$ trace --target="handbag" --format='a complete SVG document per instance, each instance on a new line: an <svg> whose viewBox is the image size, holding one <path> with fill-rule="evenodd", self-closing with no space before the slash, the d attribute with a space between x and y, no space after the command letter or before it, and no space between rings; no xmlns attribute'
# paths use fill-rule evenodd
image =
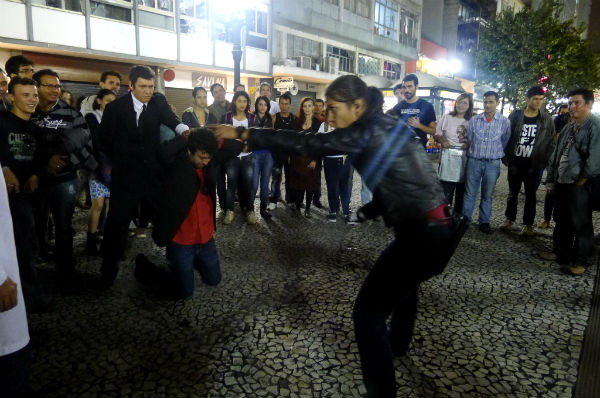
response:
<svg viewBox="0 0 600 398"><path fill-rule="evenodd" d="M450 147L442 150L442 154L438 171L440 180L443 181L457 183L463 183L465 174L467 158L465 149L458 147Z"/></svg>

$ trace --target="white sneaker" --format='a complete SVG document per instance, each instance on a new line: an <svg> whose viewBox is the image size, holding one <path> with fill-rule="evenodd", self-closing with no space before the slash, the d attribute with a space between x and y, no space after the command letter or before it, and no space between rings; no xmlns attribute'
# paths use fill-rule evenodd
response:
<svg viewBox="0 0 600 398"><path fill-rule="evenodd" d="M233 211L227 210L223 219L222 223L225 225L229 225L233 221L234 215Z"/></svg>
<svg viewBox="0 0 600 398"><path fill-rule="evenodd" d="M267 209L271 211L275 210L277 207L277 203L272 203L272 202L268 204Z"/></svg>

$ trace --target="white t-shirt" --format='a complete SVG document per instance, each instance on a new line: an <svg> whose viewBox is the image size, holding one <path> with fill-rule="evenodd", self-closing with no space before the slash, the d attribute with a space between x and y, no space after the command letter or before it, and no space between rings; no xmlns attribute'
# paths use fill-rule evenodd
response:
<svg viewBox="0 0 600 398"><path fill-rule="evenodd" d="M241 121L238 120L234 117L232 117L232 123L234 127L237 127L242 126L246 128L248 128L248 120L247 118ZM237 156L241 159L243 157L248 155L252 153L253 152L242 152Z"/></svg>
<svg viewBox="0 0 600 398"><path fill-rule="evenodd" d="M270 100L270 108L269 112L271 115L275 115L276 113L280 112L280 108L278 102Z"/></svg>
<svg viewBox="0 0 600 398"><path fill-rule="evenodd" d="M467 131L468 121L463 118L459 118L446 114L441 117L436 126L436 131L435 135L440 136L444 136L449 142L451 146L462 147L463 144L467 142Z"/></svg>
<svg viewBox="0 0 600 398"><path fill-rule="evenodd" d="M4 312L0 312L0 356L4 356L18 351L26 346L30 340L29 336L25 305L22 290L18 266L11 214L9 208L7 191L3 174L0 172L0 284L4 283L8 277L17 284L18 290L18 303L16 307Z"/></svg>
<svg viewBox="0 0 600 398"><path fill-rule="evenodd" d="M335 130L335 128L330 126L328 127L327 131L325 130L326 124L328 122L323 122L320 126L318 132L319 133L323 133L325 134L330 133ZM331 158L342 158L345 156L343 155L332 155L330 156L326 156L324 157Z"/></svg>

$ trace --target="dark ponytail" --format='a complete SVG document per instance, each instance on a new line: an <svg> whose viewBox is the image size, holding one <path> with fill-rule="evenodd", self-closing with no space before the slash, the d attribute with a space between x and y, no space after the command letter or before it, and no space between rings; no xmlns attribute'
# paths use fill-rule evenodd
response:
<svg viewBox="0 0 600 398"><path fill-rule="evenodd" d="M373 87L369 87L358 77L351 75L346 75L338 78L331 83L327 89L325 94L327 98L340 102L348 103L361 98L366 102L367 109L360 119L367 119L383 112L382 108L384 101L383 96L379 89Z"/></svg>

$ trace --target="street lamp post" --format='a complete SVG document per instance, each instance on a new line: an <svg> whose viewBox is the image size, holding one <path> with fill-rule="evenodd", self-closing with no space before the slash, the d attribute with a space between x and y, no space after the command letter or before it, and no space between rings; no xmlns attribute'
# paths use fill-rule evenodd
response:
<svg viewBox="0 0 600 398"><path fill-rule="evenodd" d="M232 22L233 48L232 52L234 63L234 87L240 84L240 67L242 55L241 42L241 32L244 21L243 17L239 17L232 19L231 24Z"/></svg>

